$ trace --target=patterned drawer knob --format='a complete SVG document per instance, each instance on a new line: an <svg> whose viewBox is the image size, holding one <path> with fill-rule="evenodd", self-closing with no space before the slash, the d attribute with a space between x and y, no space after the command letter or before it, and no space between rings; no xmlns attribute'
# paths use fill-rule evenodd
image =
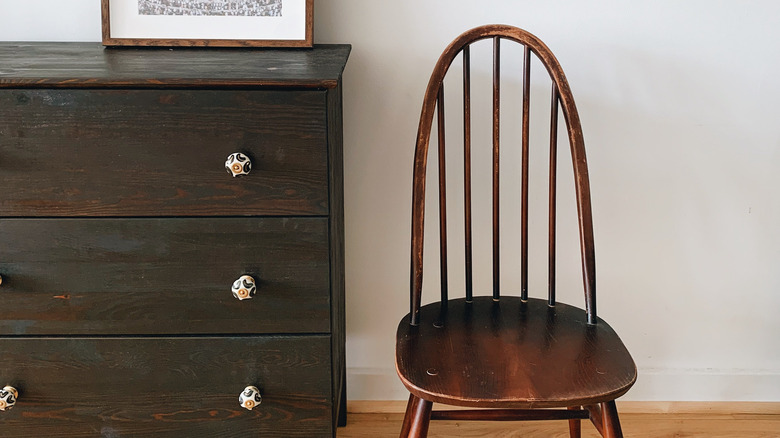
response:
<svg viewBox="0 0 780 438"><path fill-rule="evenodd" d="M241 153L233 153L226 159L225 166L229 174L235 177L242 175L247 175L250 173L252 166L251 160L245 155Z"/></svg>
<svg viewBox="0 0 780 438"><path fill-rule="evenodd" d="M259 389L254 386L247 386L244 390L239 397L239 401L241 406L248 410L251 410L255 407L261 404L262 400Z"/></svg>
<svg viewBox="0 0 780 438"><path fill-rule="evenodd" d="M256 293L257 288L255 280L251 276L247 275L243 275L234 282L231 288L231 290L235 298L242 300L251 299Z"/></svg>
<svg viewBox="0 0 780 438"><path fill-rule="evenodd" d="M0 411L4 411L9 410L14 407L18 398L18 391L14 387L10 386L5 386L0 392Z"/></svg>

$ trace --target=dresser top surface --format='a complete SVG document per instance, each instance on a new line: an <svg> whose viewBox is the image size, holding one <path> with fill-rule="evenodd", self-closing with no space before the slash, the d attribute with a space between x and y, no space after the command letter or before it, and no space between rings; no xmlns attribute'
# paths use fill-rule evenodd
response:
<svg viewBox="0 0 780 438"><path fill-rule="evenodd" d="M337 86L351 49L350 45L317 45L312 49L187 48L105 48L99 43L74 43L0 42L0 88L61 87L65 88L136 87L277 87L332 88Z"/></svg>

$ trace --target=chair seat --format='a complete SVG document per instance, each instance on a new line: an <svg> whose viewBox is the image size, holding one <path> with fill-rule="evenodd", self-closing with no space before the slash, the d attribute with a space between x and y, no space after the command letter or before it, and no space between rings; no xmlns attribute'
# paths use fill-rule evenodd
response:
<svg viewBox="0 0 780 438"><path fill-rule="evenodd" d="M587 325L585 310L560 303L550 308L545 300L531 299L524 303L517 297L503 297L497 302L491 297L475 297L471 304L464 299L450 300L444 310L439 302L420 309L420 326L410 326L408 315L399 323L396 348L396 368L401 379L411 393L425 400L457 406L504 408L542 408L584 406L613 400L627 392L637 378L636 367L627 349L612 328L600 318L595 325Z"/></svg>

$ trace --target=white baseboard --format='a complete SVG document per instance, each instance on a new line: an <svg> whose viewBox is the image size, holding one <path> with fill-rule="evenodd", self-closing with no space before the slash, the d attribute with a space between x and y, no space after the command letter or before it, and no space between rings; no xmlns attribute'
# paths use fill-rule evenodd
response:
<svg viewBox="0 0 780 438"><path fill-rule="evenodd" d="M780 416L780 402L670 402L658 401L652 402L618 401L618 411L622 414L665 414L720 415L775 415ZM348 412L358 414L378 413L385 414L403 414L406 407L406 401L395 400L389 401L373 400L369 401L361 400L348 401ZM434 411L438 408L447 409L457 409L459 408L440 405L434 405Z"/></svg>
<svg viewBox="0 0 780 438"><path fill-rule="evenodd" d="M620 400L627 402L780 402L780 371L767 370L657 369L640 369L637 384ZM394 369L364 368L347 368L348 400L375 401L405 401L408 397L408 393L399 380Z"/></svg>
<svg viewBox="0 0 780 438"><path fill-rule="evenodd" d="M636 384L622 399L628 401L683 401L732 402L736 401L745 402L780 402L780 372L774 371L756 370L670 369L640 369Z"/></svg>

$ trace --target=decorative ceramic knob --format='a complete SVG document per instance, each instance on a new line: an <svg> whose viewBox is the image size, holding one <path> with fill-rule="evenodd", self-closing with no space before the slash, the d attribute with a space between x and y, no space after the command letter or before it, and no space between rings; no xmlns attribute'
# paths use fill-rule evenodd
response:
<svg viewBox="0 0 780 438"><path fill-rule="evenodd" d="M256 293L257 288L255 280L251 276L247 275L243 275L234 282L231 288L232 293L237 299L242 300L251 299Z"/></svg>
<svg viewBox="0 0 780 438"><path fill-rule="evenodd" d="M235 177L242 175L247 175L250 173L252 166L251 160L245 155L241 153L233 153L226 159L225 166L229 174Z"/></svg>
<svg viewBox="0 0 780 438"><path fill-rule="evenodd" d="M18 398L18 391L14 387L10 386L5 386L0 392L0 411L4 411L9 410L14 407Z"/></svg>
<svg viewBox="0 0 780 438"><path fill-rule="evenodd" d="M255 407L261 404L262 400L259 389L254 386L247 386L244 390L239 397L239 401L241 406L248 410L251 410Z"/></svg>

